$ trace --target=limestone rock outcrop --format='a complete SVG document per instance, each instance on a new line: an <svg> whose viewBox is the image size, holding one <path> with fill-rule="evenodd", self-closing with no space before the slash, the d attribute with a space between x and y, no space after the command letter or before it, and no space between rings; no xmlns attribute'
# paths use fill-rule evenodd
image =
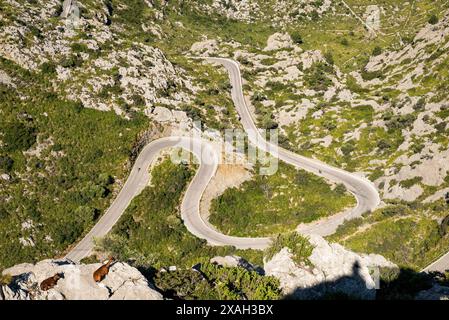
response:
<svg viewBox="0 0 449 320"><path fill-rule="evenodd" d="M9 285L0 287L0 299L11 300L162 300L162 295L154 289L154 288L138 270L125 263L117 262L110 269L109 273L101 283L96 283L93 279L92 275L95 270L99 268L102 264L76 264L68 260L44 260L34 265L25 263L10 268L3 271L3 275L12 275L12 280ZM63 278L59 280L54 288L47 291L43 291L38 287L42 281L52 276L57 273L63 273Z"/></svg>
<svg viewBox="0 0 449 320"><path fill-rule="evenodd" d="M271 260L265 262L264 268L266 275L276 276L280 281L282 290L285 295L295 299L319 299L331 294L344 294L348 296L363 299L375 299L376 289L378 277L378 268L383 267L395 268L395 265L379 255L360 255L350 251L338 244L333 243L329 243L320 236L312 235L309 239L310 243L314 246L313 252L309 258L310 265L298 265L293 261L291 252L288 248L284 248L278 253L273 256Z"/></svg>

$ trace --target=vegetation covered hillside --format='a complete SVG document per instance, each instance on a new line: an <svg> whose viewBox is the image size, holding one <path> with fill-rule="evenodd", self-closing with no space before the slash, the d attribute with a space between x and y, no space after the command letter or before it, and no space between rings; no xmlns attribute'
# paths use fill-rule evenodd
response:
<svg viewBox="0 0 449 320"><path fill-rule="evenodd" d="M231 96L227 71L197 57L218 56L235 59L241 67L244 93L259 129L279 129L280 146L370 179L380 192L382 202L378 209L341 225L336 233L326 238L357 252L379 254L410 272L419 271L448 251L449 181L449 4L443 0L244 0L77 0L75 12L63 19L63 1L4 0L0 2L0 270L19 263L64 256L101 217L123 184L138 152L150 141L163 136L185 134L195 127L193 121L201 121L200 130L212 129L219 133L241 127ZM209 298L277 298L282 295L278 281L253 270L219 268L209 261L216 256L238 255L260 267L275 256L282 261L282 249L295 241L280 236L268 253L224 247L212 247L188 232L179 216L179 203L197 168L163 161L152 169L152 184L135 198L111 233L98 241L97 256L111 254L145 271L168 296L188 299ZM312 222L346 211L355 201L345 188L281 163L275 176L259 176L256 165L244 167L245 178L211 198L209 222L223 233L241 236L272 236L297 229L298 224ZM291 263L305 273L308 269L306 253ZM200 262L202 278L190 268ZM179 269L164 274L173 265Z"/></svg>

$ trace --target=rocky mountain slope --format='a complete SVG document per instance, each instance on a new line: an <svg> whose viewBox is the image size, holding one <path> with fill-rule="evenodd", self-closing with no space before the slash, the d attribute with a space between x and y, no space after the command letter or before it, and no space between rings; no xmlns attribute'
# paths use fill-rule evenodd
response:
<svg viewBox="0 0 449 320"><path fill-rule="evenodd" d="M383 202L380 208L346 224L327 240L341 244L357 253L350 252L336 244L328 245L321 239L311 239L317 247L310 258L315 268L294 265L288 250L283 250L265 264L265 271L278 279L284 294L323 298L320 283L337 286L350 296L366 283L372 285L367 267L391 265L384 259L363 254L380 254L402 268L418 271L446 252L449 244L447 223L449 196L449 127L448 86L449 8L446 1L385 1L375 6L362 1L312 0L173 0L87 0L74 3L76 10L62 18L63 2L58 0L44 1L4 0L0 7L0 268L60 256L96 222L120 188L135 154L144 143L162 135L185 134L192 128L194 120L201 120L204 128L221 130L240 127L229 93L229 82L223 70L189 57L217 55L236 59L242 68L245 94L261 129L280 128L280 144L295 151L370 178L381 192ZM74 266L69 262L59 266L54 262L48 261L11 270L16 275L34 273L16 278L13 286L1 291L9 298L70 298L71 288L45 295L32 290L47 275L46 270L77 270L86 277L81 286L89 287L88 274L94 266ZM141 295L148 298L160 297L134 268L120 263L112 273L111 283L94 290L97 298L130 298L119 288L129 286L128 276L136 279ZM130 263L151 256L138 238L127 253ZM125 239L144 219L132 216L119 231ZM359 279L334 283L338 278L352 277L354 262L360 263ZM434 297L446 289L428 287L419 297ZM175 208L167 222L169 229L179 228ZM269 183L261 185L267 202L271 200ZM164 254L182 257L170 244ZM373 290L358 290L365 298L373 298ZM261 253L239 252L246 256L261 258ZM217 252L211 250L199 256L209 258ZM243 189L236 188L234 196L238 198ZM196 248L204 248L192 240Z"/></svg>

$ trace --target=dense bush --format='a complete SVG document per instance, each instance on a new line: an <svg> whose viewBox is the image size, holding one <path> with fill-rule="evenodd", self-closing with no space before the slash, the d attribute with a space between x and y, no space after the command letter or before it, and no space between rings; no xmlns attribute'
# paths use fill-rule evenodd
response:
<svg viewBox="0 0 449 320"><path fill-rule="evenodd" d="M344 38L339 42L344 46L349 46L349 42L348 39Z"/></svg>
<svg viewBox="0 0 449 320"><path fill-rule="evenodd" d="M411 114L408 114L404 115L392 115L390 119L387 121L386 125L389 130L393 130L404 129L412 125L416 119L416 115Z"/></svg>
<svg viewBox="0 0 449 320"><path fill-rule="evenodd" d="M419 111L423 111L425 109L426 101L424 97L420 98L414 106L413 105L414 110Z"/></svg>
<svg viewBox="0 0 449 320"><path fill-rule="evenodd" d="M284 248L288 248L292 254L292 258L298 265L302 263L309 263L308 259L312 253L313 247L308 240L308 239L296 232L287 233L278 235L269 248L265 252L265 257L269 260L276 254Z"/></svg>
<svg viewBox="0 0 449 320"><path fill-rule="evenodd" d="M0 155L0 171L10 172L13 166L14 162L14 160L10 157L7 155Z"/></svg>
<svg viewBox="0 0 449 320"><path fill-rule="evenodd" d="M381 79L383 78L383 74L382 71L374 71L370 72L365 69L363 69L361 73L362 78L366 81L370 81L375 79L377 78Z"/></svg>
<svg viewBox="0 0 449 320"><path fill-rule="evenodd" d="M50 62L46 62L41 65L41 70L44 74L51 75L55 73L56 71L56 65L54 63Z"/></svg>
<svg viewBox="0 0 449 320"><path fill-rule="evenodd" d="M334 66L334 58L331 52L326 52L324 56L325 60L328 64L332 66L333 64Z"/></svg>
<svg viewBox="0 0 449 320"><path fill-rule="evenodd" d="M349 141L344 144L343 145L341 148L342 153L346 156L350 155L356 148L354 142L355 141Z"/></svg>
<svg viewBox="0 0 449 320"><path fill-rule="evenodd" d="M434 14L430 16L428 22L433 25L437 24L439 22L439 18Z"/></svg>
<svg viewBox="0 0 449 320"><path fill-rule="evenodd" d="M155 285L161 290L170 298L208 300L212 299L217 300L274 300L280 297L279 281L273 277L264 276L252 271L248 271L240 267L223 267L204 261L196 267L196 271L191 269L157 273L155 279Z"/></svg>
<svg viewBox="0 0 449 320"><path fill-rule="evenodd" d="M33 127L25 125L24 123L17 121L13 122L9 122L3 125L0 130L3 134L3 140L6 145L7 146L3 148L7 151L24 151L30 148L36 141L36 131Z"/></svg>
<svg viewBox="0 0 449 320"><path fill-rule="evenodd" d="M332 81L327 75L333 72L333 68L329 64L325 63L317 63L313 65L313 67L305 74L304 78L308 86L317 91L325 91L328 87L332 85Z"/></svg>
<svg viewBox="0 0 449 320"><path fill-rule="evenodd" d="M79 67L83 64L83 60L81 56L77 54L75 54L64 58L61 62L61 66L65 68L74 68Z"/></svg>
<svg viewBox="0 0 449 320"><path fill-rule="evenodd" d="M372 54L373 56L377 56L381 54L382 54L382 50L381 47L377 46L373 49Z"/></svg>
<svg viewBox="0 0 449 320"><path fill-rule="evenodd" d="M290 33L290 35L294 43L299 44L303 44L303 39L301 35L298 31L294 31Z"/></svg>

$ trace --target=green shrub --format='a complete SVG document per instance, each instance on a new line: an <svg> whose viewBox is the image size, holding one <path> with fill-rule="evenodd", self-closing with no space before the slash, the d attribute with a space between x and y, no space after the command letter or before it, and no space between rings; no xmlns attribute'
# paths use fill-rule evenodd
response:
<svg viewBox="0 0 449 320"><path fill-rule="evenodd" d="M341 195L345 195L347 191L347 189L345 185L341 183L339 183L334 190L337 194Z"/></svg>
<svg viewBox="0 0 449 320"><path fill-rule="evenodd" d="M298 31L294 31L290 33L290 35L294 43L299 44L303 44L303 40L301 35Z"/></svg>
<svg viewBox="0 0 449 320"><path fill-rule="evenodd" d="M208 282L198 271L188 269L190 270L179 270L167 272L158 272L154 279L154 283L157 288L162 291L167 298L173 299L175 298L187 300L194 300L199 299L204 300L217 299L216 294L214 291L213 285Z"/></svg>
<svg viewBox="0 0 449 320"><path fill-rule="evenodd" d="M430 16L428 22L429 23L433 25L437 24L439 22L439 18L434 14Z"/></svg>
<svg viewBox="0 0 449 320"><path fill-rule="evenodd" d="M9 212L2 206L0 206L0 220L5 219L9 217Z"/></svg>
<svg viewBox="0 0 449 320"><path fill-rule="evenodd" d="M377 56L381 54L382 54L382 48L378 46L377 46L373 49L372 54L373 56Z"/></svg>
<svg viewBox="0 0 449 320"><path fill-rule="evenodd" d="M414 110L419 111L421 111L425 109L426 101L424 97L420 98L414 106L413 105Z"/></svg>
<svg viewBox="0 0 449 320"><path fill-rule="evenodd" d="M288 248L292 254L292 258L298 265L302 263L310 263L308 259L312 253L313 247L310 243L308 239L296 232L290 232L292 233L279 234L268 249L266 249L265 254L266 259L270 260L273 256L279 252L284 248Z"/></svg>
<svg viewBox="0 0 449 320"><path fill-rule="evenodd" d="M377 78L383 79L383 75L382 71L379 70L379 71L368 72L366 69L363 69L361 75L364 81L370 81Z"/></svg>
<svg viewBox="0 0 449 320"><path fill-rule="evenodd" d="M6 286L10 285L13 279L12 275L9 274L3 275L1 269L0 272L0 286Z"/></svg>
<svg viewBox="0 0 449 320"><path fill-rule="evenodd" d="M407 188L407 189L412 187L414 185L421 182L422 181L422 177L417 177L410 179L401 181L399 184L402 187Z"/></svg>
<svg viewBox="0 0 449 320"><path fill-rule="evenodd" d="M328 87L332 85L332 80L328 76L328 74L332 73L333 69L330 64L322 63L317 63L312 66L312 68L308 70L304 77L306 84L313 89L317 91L325 91Z"/></svg>
<svg viewBox="0 0 449 320"><path fill-rule="evenodd" d="M349 141L344 144L343 145L341 148L342 153L346 156L350 155L356 148L353 141Z"/></svg>
<svg viewBox="0 0 449 320"><path fill-rule="evenodd" d="M51 75L55 73L56 71L56 67L54 63L50 62L46 62L41 65L41 71L45 74Z"/></svg>
<svg viewBox="0 0 449 320"><path fill-rule="evenodd" d="M3 134L3 140L6 145L5 150L8 151L24 151L30 148L36 141L36 131L33 127L25 125L21 122L16 121L6 123L0 130Z"/></svg>
<svg viewBox="0 0 449 320"><path fill-rule="evenodd" d="M73 43L71 46L72 51L76 53L85 52L87 52L89 50L87 45L83 43Z"/></svg>
<svg viewBox="0 0 449 320"><path fill-rule="evenodd" d="M390 143L386 140L384 139L382 139L378 141L377 146L380 150L390 149L392 147Z"/></svg>
<svg viewBox="0 0 449 320"><path fill-rule="evenodd" d="M355 232L358 228L360 226L364 223L364 219L361 217L360 217L344 221L343 224L339 225L336 232L333 236L334 237L342 236Z"/></svg>
<svg viewBox="0 0 449 320"><path fill-rule="evenodd" d="M14 160L7 155L4 155L0 156L0 171L10 172L13 166L14 162Z"/></svg>
<svg viewBox="0 0 449 320"><path fill-rule="evenodd" d="M260 275L253 271L248 271L241 267L223 267L204 261L199 264L197 270L179 270L167 272L158 272L154 280L156 287L163 291L166 297L190 300L194 299L205 300L274 300L280 298L279 280L273 277Z"/></svg>
<svg viewBox="0 0 449 320"><path fill-rule="evenodd" d="M339 42L344 46L349 46L349 41L345 38L344 38Z"/></svg>
<svg viewBox="0 0 449 320"><path fill-rule="evenodd" d="M77 55L72 55L63 59L61 62L61 66L65 68L74 68L79 67L83 64L83 60L80 55L76 54Z"/></svg>
<svg viewBox="0 0 449 320"><path fill-rule="evenodd" d="M391 115L391 116L390 120L386 123L386 125L389 130L393 130L404 129L410 126L414 123L416 119L416 115L410 114L406 114L408 115Z"/></svg>
<svg viewBox="0 0 449 320"><path fill-rule="evenodd" d="M333 56L331 52L326 52L324 56L326 62L330 65L334 65L334 60Z"/></svg>

